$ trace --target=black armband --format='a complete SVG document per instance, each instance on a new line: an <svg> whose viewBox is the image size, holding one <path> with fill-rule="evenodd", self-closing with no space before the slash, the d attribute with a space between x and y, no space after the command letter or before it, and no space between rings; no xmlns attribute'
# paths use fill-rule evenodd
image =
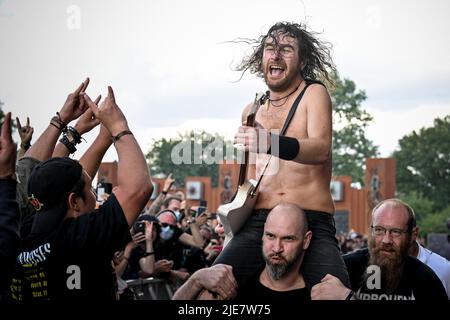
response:
<svg viewBox="0 0 450 320"><path fill-rule="evenodd" d="M80 143L82 138L81 136L75 128L66 125L63 137L59 140L59 141L67 147L70 153L75 153L77 150L75 146Z"/></svg>
<svg viewBox="0 0 450 320"><path fill-rule="evenodd" d="M63 135L63 137L59 140L62 144L66 146L70 153L75 153L77 150L74 143L70 141L67 135Z"/></svg>
<svg viewBox="0 0 450 320"><path fill-rule="evenodd" d="M79 144L83 141L81 141L82 138L78 131L74 128L70 126L67 126L67 130L66 135L67 135L70 142L74 144Z"/></svg>
<svg viewBox="0 0 450 320"><path fill-rule="evenodd" d="M31 146L30 142L25 143L24 145L23 141L20 145L20 147L24 150L28 150Z"/></svg>
<svg viewBox="0 0 450 320"><path fill-rule="evenodd" d="M295 138L285 136L281 136L276 134L271 133L271 146L267 153L271 154L284 160L292 160L296 158L300 150L300 146L299 141ZM274 147L278 145L278 148Z"/></svg>
<svg viewBox="0 0 450 320"><path fill-rule="evenodd" d="M145 257L156 254L154 252L154 251L150 252L146 252L141 256Z"/></svg>

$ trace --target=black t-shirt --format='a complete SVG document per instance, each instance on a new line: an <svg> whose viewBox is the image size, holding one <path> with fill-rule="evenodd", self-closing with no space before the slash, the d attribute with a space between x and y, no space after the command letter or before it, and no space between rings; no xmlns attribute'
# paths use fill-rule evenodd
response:
<svg viewBox="0 0 450 320"><path fill-rule="evenodd" d="M388 294L384 288L382 282L376 279L377 267L368 269L369 253L368 249L362 249L350 254L344 255L344 259L350 278L352 288L356 293L358 299L363 300L448 300L443 284L434 272L426 265L417 259L409 256L406 258L402 276L397 287L393 292Z"/></svg>
<svg viewBox="0 0 450 320"><path fill-rule="evenodd" d="M56 231L51 234L31 235L23 244L17 260L15 276L12 282L11 292L14 299L26 301L31 300L56 300L93 299L100 300L115 299L116 283L114 273L111 262L114 252L121 248L131 240L128 224L121 207L113 193L106 202L98 209L91 213L83 215L76 219L72 218L65 219Z"/></svg>
<svg viewBox="0 0 450 320"><path fill-rule="evenodd" d="M180 236L184 233L180 228L176 228L172 237L168 240L162 240L160 237L154 244L155 257L156 261L164 259L168 260L172 260L174 264L172 269L175 270L180 269L181 265L183 253L183 245L179 241Z"/></svg>
<svg viewBox="0 0 450 320"><path fill-rule="evenodd" d="M253 276L242 286L238 289L238 293L235 300L242 301L269 301L274 303L279 302L290 302L294 303L300 301L306 301L311 300L309 292L306 287L287 291L276 291L269 288L260 283L259 279L262 269Z"/></svg>

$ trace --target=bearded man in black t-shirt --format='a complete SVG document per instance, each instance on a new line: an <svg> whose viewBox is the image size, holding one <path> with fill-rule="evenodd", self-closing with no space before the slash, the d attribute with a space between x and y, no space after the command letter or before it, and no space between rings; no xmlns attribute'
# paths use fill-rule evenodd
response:
<svg viewBox="0 0 450 320"><path fill-rule="evenodd" d="M300 270L305 252L311 240L312 232L308 230L308 225L305 212L296 205L291 203L280 203L271 210L264 226L262 253L265 262L258 271L241 286L237 288L236 281L233 275L231 266L218 264L210 268L201 269L192 275L189 279L174 295L173 299L234 299L242 301L258 301L283 302L290 301L294 302L310 300L310 295Z"/></svg>
<svg viewBox="0 0 450 320"><path fill-rule="evenodd" d="M328 275L320 283L313 287L311 295L313 299L333 299L390 300L447 300L445 289L437 276L429 267L418 260L408 255L408 250L412 240L412 234L417 227L413 209L407 204L397 199L388 199L378 204L372 211L371 232L369 239L369 247L344 256L351 283L351 289L347 288L335 277Z"/></svg>
<svg viewBox="0 0 450 320"><path fill-rule="evenodd" d="M291 301L295 302L305 300L310 300L310 295L305 283L303 276L300 270L304 256L312 237L312 232L308 230L308 224L304 211L294 204L288 203L281 203L271 210L267 218L264 228L262 244L262 254L265 261L265 265L261 272L250 278L248 282L238 289L237 300L274 301Z"/></svg>

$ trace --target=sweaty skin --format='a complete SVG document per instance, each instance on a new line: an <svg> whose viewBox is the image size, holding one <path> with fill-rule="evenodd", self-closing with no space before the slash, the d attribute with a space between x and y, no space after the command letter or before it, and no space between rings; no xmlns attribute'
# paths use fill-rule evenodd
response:
<svg viewBox="0 0 450 320"><path fill-rule="evenodd" d="M331 150L332 138L332 118L331 99L325 87L319 84L312 84L307 89L287 130L285 136L296 138L299 142L300 151L295 159L288 161L273 157L259 188L259 194L255 208L264 208L271 209L281 202L288 202L296 204L306 210L315 210L334 214L334 205L330 191L330 185L332 166ZM296 39L288 37L280 37L279 44L291 44L294 51L283 55L273 50L264 53L263 60L263 68L265 81L269 88L271 99L283 97L296 90L286 99L276 103L277 107L269 102L260 107L256 115L257 126L268 130L275 129L281 130L290 109L293 103L306 84L304 80L298 72L301 65L296 46ZM266 153L253 154L256 158L256 165L251 160L247 177L253 179L260 176L269 157ZM252 104L250 104L243 110L242 121L244 125Z"/></svg>

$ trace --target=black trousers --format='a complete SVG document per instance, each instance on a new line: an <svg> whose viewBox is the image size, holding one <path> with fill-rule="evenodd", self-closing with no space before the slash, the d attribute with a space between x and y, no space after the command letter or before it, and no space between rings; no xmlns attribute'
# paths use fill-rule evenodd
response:
<svg viewBox="0 0 450 320"><path fill-rule="evenodd" d="M305 254L301 269L304 279L309 290L323 278L328 273L335 276L341 280L344 285L350 287L349 277L335 235L334 219L330 214L316 211L305 210L309 226L309 230L313 233L310 245ZM217 258L213 264L227 264L233 266L233 273L239 285L244 284L248 278L254 275L257 271L262 269L265 264L262 253L262 240L264 225L270 209L259 209L254 211L251 217L239 232L232 239Z"/></svg>

